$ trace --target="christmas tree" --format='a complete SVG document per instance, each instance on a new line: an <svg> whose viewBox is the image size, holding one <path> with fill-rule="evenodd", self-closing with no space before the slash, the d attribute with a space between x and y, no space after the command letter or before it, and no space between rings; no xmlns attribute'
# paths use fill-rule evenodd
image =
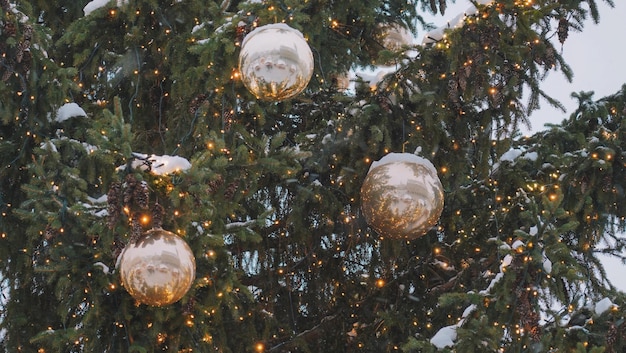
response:
<svg viewBox="0 0 626 353"><path fill-rule="evenodd" d="M0 213L0 348L6 352L626 352L625 296L608 280L599 255L621 256L624 247L626 158L626 88L600 100L588 92L575 93L579 109L528 138L519 133L540 105L561 105L540 88L545 75L573 74L560 54L569 34L599 20L598 0L513 0L471 1L465 14L446 14L447 0L319 0L111 0L35 1L0 0ZM437 29L422 16L444 12L452 21Z"/></svg>

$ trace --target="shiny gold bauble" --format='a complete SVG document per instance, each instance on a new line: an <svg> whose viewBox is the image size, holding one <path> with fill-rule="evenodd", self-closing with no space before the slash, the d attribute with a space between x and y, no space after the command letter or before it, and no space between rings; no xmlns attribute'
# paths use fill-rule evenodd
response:
<svg viewBox="0 0 626 353"><path fill-rule="evenodd" d="M162 306L171 304L181 299L189 290L195 278L195 258L189 246L182 238L171 232L155 228L147 232L137 241L126 246L120 256L119 268L123 285L126 289L138 302L153 306Z"/></svg>
<svg viewBox="0 0 626 353"><path fill-rule="evenodd" d="M382 44L385 49L393 51L397 51L402 49L413 44L413 37L411 33L405 28L397 24L391 24L383 27L381 35L382 39Z"/></svg>
<svg viewBox="0 0 626 353"><path fill-rule="evenodd" d="M242 44L239 59L239 70L244 84L248 90L261 100L272 101L279 101L291 98L302 92L308 84L312 76L314 62L312 52L301 32L282 23L260 26L248 34L247 34Z"/></svg>
<svg viewBox="0 0 626 353"><path fill-rule="evenodd" d="M413 37L410 31L398 24L386 24L380 26L379 32L375 37L378 43L380 43L385 50L395 53L399 53L402 52L413 45ZM383 61L383 59L379 57L374 57L374 65L395 66L398 64L397 59L389 58Z"/></svg>
<svg viewBox="0 0 626 353"><path fill-rule="evenodd" d="M407 153L392 153L385 156L379 161L373 163L363 183L361 190L361 208L369 225L383 237L409 240L421 237L436 224L442 212L444 203L443 189L435 168L430 161L415 155Z"/></svg>

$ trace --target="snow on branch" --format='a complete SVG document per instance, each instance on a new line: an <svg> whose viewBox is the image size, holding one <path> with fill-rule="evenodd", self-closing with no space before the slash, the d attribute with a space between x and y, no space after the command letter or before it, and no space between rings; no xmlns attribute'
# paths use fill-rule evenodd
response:
<svg viewBox="0 0 626 353"><path fill-rule="evenodd" d="M114 1L111 0L93 0L87 4L83 9L85 17L86 16L87 16L98 9L106 6L110 3ZM116 6L119 7L127 3L129 1L127 0L116 0Z"/></svg>
<svg viewBox="0 0 626 353"><path fill-rule="evenodd" d="M132 168L137 168L144 171L147 170L156 175L162 175L171 174L187 170L191 168L191 163L185 158L178 156L162 155L164 156L154 155L155 154L150 155L133 152L135 159L132 163ZM127 166L120 166L117 170L122 170Z"/></svg>
<svg viewBox="0 0 626 353"><path fill-rule="evenodd" d="M255 220L247 220L249 221L241 222L234 222L226 224L225 227L226 230L231 230L239 228L248 228L248 229L257 223L257 221Z"/></svg>
<svg viewBox="0 0 626 353"><path fill-rule="evenodd" d="M54 121L58 122L62 122L74 117L87 117L86 113L78 104L74 103L66 103L58 109L54 119Z"/></svg>

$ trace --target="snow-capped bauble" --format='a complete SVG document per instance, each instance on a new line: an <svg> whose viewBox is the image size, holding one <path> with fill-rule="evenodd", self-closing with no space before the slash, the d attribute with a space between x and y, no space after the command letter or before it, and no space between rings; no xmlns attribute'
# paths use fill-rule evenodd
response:
<svg viewBox="0 0 626 353"><path fill-rule="evenodd" d="M139 240L126 246L120 255L120 260L118 265L123 286L138 302L153 306L162 306L171 304L181 299L188 291L195 278L195 258L188 244L181 238L174 233L158 228L146 232Z"/></svg>
<svg viewBox="0 0 626 353"><path fill-rule="evenodd" d="M397 24L387 24L382 26L376 40L381 44L384 49L393 52L398 52L412 45L413 43L413 36L408 30ZM386 58L384 62L382 58L375 58L374 64L388 66L392 66L396 64L396 61L391 58Z"/></svg>
<svg viewBox="0 0 626 353"><path fill-rule="evenodd" d="M291 98L302 92L308 84L312 76L314 62L312 52L301 32L282 23L260 26L248 34L247 34L242 44L239 59L239 69L244 85L259 99L269 101L279 101Z"/></svg>
<svg viewBox="0 0 626 353"><path fill-rule="evenodd" d="M350 74L346 72L346 73L339 74L335 74L331 76L332 83L338 91L343 91L347 90L350 86L351 82Z"/></svg>
<svg viewBox="0 0 626 353"><path fill-rule="evenodd" d="M372 164L364 181L361 190L361 208L368 224L383 237L402 239L414 239L422 236L436 224L442 212L444 203L443 189L435 168L430 161L416 155L408 153L390 153Z"/></svg>
<svg viewBox="0 0 626 353"><path fill-rule="evenodd" d="M405 28L397 24L391 24L389 25L385 25L382 29L381 37L383 46L388 50L394 51L398 51L407 46L410 46L413 42L413 37L411 33Z"/></svg>

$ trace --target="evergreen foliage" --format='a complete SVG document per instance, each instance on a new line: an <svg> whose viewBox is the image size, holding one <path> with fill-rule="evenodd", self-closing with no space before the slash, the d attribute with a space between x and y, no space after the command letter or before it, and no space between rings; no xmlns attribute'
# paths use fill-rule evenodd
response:
<svg viewBox="0 0 626 353"><path fill-rule="evenodd" d="M0 351L9 352L626 352L625 296L608 281L599 256L606 253L623 259L626 209L626 85L613 95L596 100L591 92L573 93L580 106L570 117L529 137L520 137L519 128L542 103L561 106L540 88L546 74L573 75L554 42L567 45L568 32L600 20L595 0L497 0L478 9L439 41L393 50L383 46L386 30L399 25L421 38L429 27L422 15L445 12L447 0L265 0L261 1L113 0L85 15L90 0L0 0ZM435 164L445 190L445 208L437 226L422 237L411 241L383 238L368 227L360 210L360 187L371 163L389 152L417 151ZM243 39L256 26L283 21L303 33L314 53L315 71L307 90L292 100L274 103L256 100L241 83L236 60ZM183 237L195 253L197 270L191 290L181 301L163 308L139 304L123 289L116 265L120 252L137 234L158 225ZM339 81L350 70L374 70L382 63L393 63L393 70L374 85L357 77L351 90L344 90ZM190 169L159 175L153 156L182 156L192 163ZM85 113L61 119L58 108L76 102Z"/></svg>

